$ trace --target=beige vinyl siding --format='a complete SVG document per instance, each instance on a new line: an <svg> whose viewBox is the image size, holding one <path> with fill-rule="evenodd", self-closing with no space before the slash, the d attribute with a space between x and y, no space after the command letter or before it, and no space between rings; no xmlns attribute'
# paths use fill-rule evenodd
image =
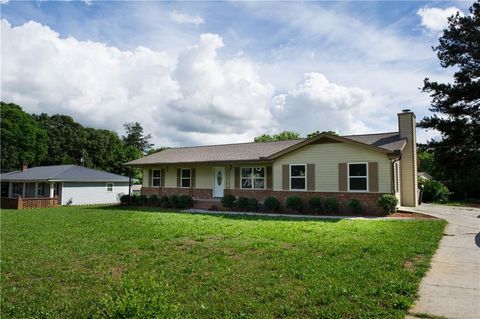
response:
<svg viewBox="0 0 480 319"><path fill-rule="evenodd" d="M282 191L282 165L295 164L315 164L315 191L324 192L339 192L338 175L339 174L338 163L361 162L378 162L379 190L377 191L389 193L391 190L390 173L391 175L390 161L386 155L356 146L344 143L327 143L321 144L308 145L298 150L281 157L274 162L273 169L273 189L277 191Z"/></svg>
<svg viewBox="0 0 480 319"><path fill-rule="evenodd" d="M143 168L143 179L142 186L145 187L149 187L149 169L151 168Z"/></svg>
<svg viewBox="0 0 480 319"><path fill-rule="evenodd" d="M190 169L195 168L195 172L196 176L195 180L196 188L212 188L213 182L213 167L222 167L224 166L204 165L200 166L192 165L171 165L167 166L157 167L152 167L143 170L143 178L144 176L143 186L148 187L149 169L158 169L165 168L165 188L177 188L177 169L185 168Z"/></svg>

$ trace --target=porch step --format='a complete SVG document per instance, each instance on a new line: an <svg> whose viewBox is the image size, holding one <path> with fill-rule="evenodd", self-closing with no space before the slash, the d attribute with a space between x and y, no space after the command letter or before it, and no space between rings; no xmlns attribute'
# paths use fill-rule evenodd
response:
<svg viewBox="0 0 480 319"><path fill-rule="evenodd" d="M212 208L213 207L217 207L215 208L219 209L222 207L220 199L214 199L216 198L212 199L194 199L193 202L193 208L196 209L203 209L208 210Z"/></svg>

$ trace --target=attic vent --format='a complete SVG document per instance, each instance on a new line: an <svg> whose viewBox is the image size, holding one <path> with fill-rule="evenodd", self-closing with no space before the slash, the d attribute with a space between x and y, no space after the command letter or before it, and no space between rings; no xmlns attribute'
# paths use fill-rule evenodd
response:
<svg viewBox="0 0 480 319"><path fill-rule="evenodd" d="M403 109L402 112L411 112L411 109Z"/></svg>

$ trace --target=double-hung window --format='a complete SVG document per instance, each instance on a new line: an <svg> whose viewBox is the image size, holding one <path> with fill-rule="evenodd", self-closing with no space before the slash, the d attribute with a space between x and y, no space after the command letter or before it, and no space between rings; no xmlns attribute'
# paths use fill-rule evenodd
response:
<svg viewBox="0 0 480 319"><path fill-rule="evenodd" d="M348 181L349 191L357 192L368 191L368 167L367 163L348 163Z"/></svg>
<svg viewBox="0 0 480 319"><path fill-rule="evenodd" d="M306 190L306 164L291 164L290 167L290 190Z"/></svg>
<svg viewBox="0 0 480 319"><path fill-rule="evenodd" d="M265 189L266 182L265 181L265 167L241 167L241 189Z"/></svg>
<svg viewBox="0 0 480 319"><path fill-rule="evenodd" d="M156 169L154 170L152 170L152 186L155 187L160 187L160 170Z"/></svg>
<svg viewBox="0 0 480 319"><path fill-rule="evenodd" d="M182 188L187 188L191 187L191 169L181 169L181 184L180 184Z"/></svg>
<svg viewBox="0 0 480 319"><path fill-rule="evenodd" d="M109 192L113 192L114 184L112 183L107 183L106 186L106 191Z"/></svg>

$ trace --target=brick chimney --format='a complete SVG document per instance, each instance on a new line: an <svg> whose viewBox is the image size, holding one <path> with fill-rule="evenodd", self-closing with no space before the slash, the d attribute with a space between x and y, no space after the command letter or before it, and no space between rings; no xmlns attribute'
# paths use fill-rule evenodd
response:
<svg viewBox="0 0 480 319"><path fill-rule="evenodd" d="M410 109L406 109L399 113L398 114L398 119L399 133L400 137L406 138L406 144L403 150L400 163L401 196L400 201L401 205L404 206L414 207L418 205L418 192L417 169L417 157L416 134L416 118L414 113Z"/></svg>
<svg viewBox="0 0 480 319"><path fill-rule="evenodd" d="M22 166L21 171L23 172L27 170L28 168L28 163L23 163Z"/></svg>

